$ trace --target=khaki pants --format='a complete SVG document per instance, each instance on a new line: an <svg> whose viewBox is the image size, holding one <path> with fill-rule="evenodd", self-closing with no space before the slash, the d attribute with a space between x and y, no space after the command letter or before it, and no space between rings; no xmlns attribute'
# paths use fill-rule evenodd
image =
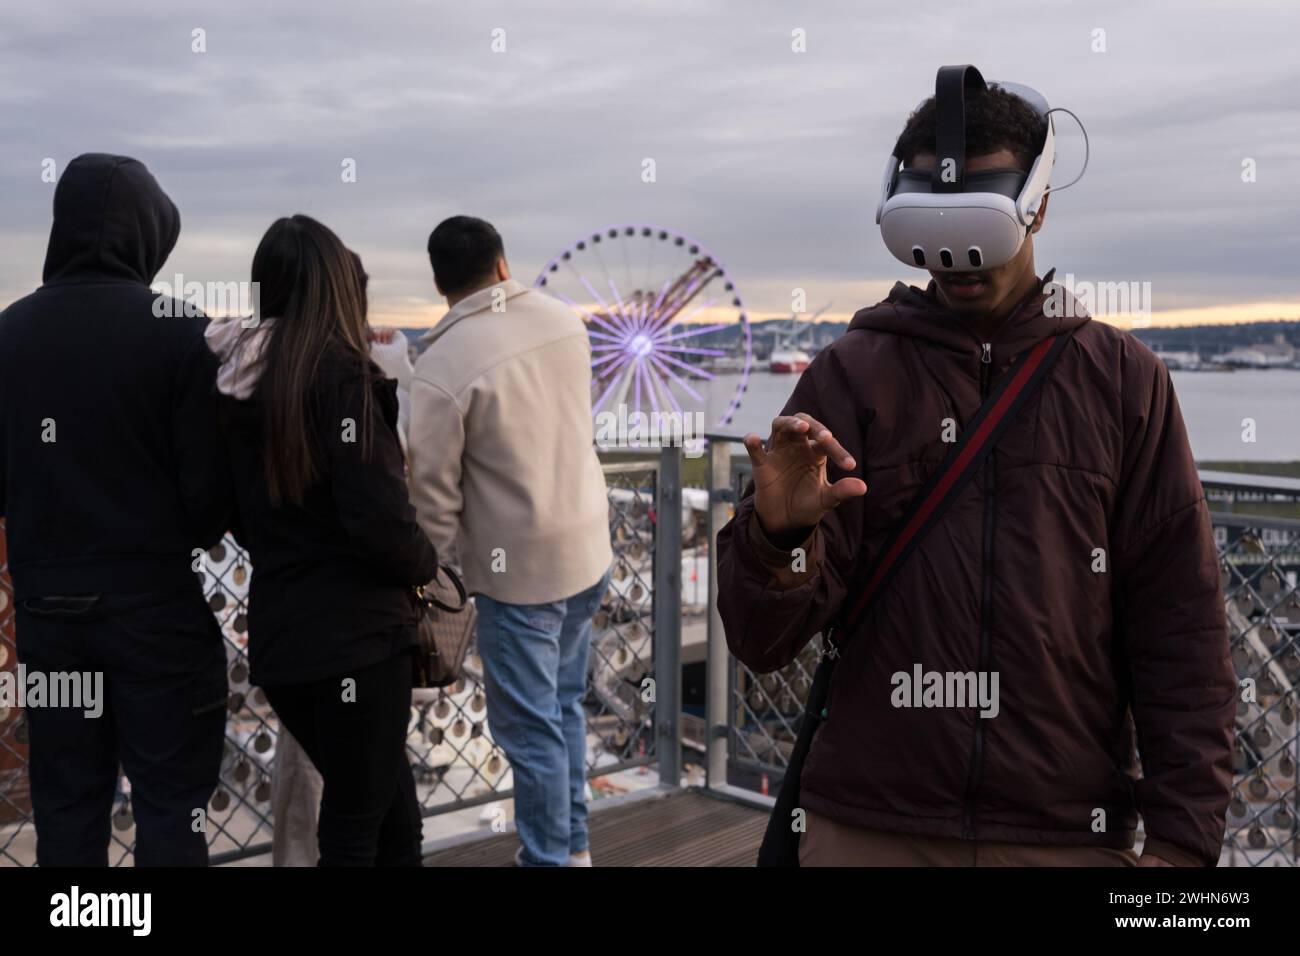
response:
<svg viewBox="0 0 1300 956"><path fill-rule="evenodd" d="M319 858L317 827L323 784L321 776L297 740L281 724L277 737L271 779L273 824L272 843L272 865L278 867L315 867Z"/></svg>
<svg viewBox="0 0 1300 956"><path fill-rule="evenodd" d="M800 837L799 857L801 866L878 866L882 867L933 866L1034 867L1048 866L1133 867L1138 863L1134 850L1062 845L1037 845L903 834L849 826L810 812L806 817L807 830Z"/></svg>

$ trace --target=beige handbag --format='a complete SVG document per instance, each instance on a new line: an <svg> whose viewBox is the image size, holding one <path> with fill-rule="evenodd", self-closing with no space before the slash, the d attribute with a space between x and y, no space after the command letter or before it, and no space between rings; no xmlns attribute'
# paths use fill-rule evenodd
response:
<svg viewBox="0 0 1300 956"><path fill-rule="evenodd" d="M447 686L459 679L476 622L476 611L459 576L448 566L440 565L438 574L431 583L415 589L416 600L420 610L419 632L420 642L417 650L414 683L415 688L438 688Z"/></svg>

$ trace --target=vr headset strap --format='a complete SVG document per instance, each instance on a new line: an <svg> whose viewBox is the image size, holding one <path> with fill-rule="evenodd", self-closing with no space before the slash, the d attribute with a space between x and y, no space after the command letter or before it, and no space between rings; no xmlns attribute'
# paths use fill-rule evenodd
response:
<svg viewBox="0 0 1300 956"><path fill-rule="evenodd" d="M932 193L955 193L964 190L966 149L965 124L965 97L968 92L977 92L987 89L987 85L979 71L972 65L941 66L937 74L935 92L936 116L936 162L932 177ZM945 180L945 169L953 169L956 175Z"/></svg>

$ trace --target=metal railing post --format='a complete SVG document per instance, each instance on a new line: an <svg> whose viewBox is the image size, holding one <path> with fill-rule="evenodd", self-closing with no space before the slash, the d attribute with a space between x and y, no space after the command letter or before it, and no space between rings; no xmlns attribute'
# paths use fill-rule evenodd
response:
<svg viewBox="0 0 1300 956"><path fill-rule="evenodd" d="M661 784L676 787L681 786L681 717L682 699L681 676L682 494L681 486L682 448L670 445L661 448L656 493L656 513L653 608L654 614L653 650L654 658L656 750Z"/></svg>
<svg viewBox="0 0 1300 956"><path fill-rule="evenodd" d="M731 500L734 496L731 471L731 447L729 442L714 439L709 442L707 487L709 494L707 525L708 547L708 585L706 719L706 786L713 788L727 784L728 740L729 677L730 659L722 622L718 609L717 532L729 518Z"/></svg>

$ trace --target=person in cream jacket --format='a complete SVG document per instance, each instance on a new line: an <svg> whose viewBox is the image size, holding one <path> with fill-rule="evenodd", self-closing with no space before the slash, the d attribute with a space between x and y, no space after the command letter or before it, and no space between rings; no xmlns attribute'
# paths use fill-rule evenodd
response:
<svg viewBox="0 0 1300 956"><path fill-rule="evenodd" d="M489 720L494 739L510 758L514 775L520 865L589 865L585 796L585 716L582 705L593 614L606 591L611 560L606 484L593 444L590 349L584 322L564 304L511 278L498 232L483 220L460 216L442 222L429 237L429 253L436 285L451 309L428 335L411 379L409 440L411 496L422 527L441 555L454 545L468 590L477 595L479 654L483 661Z"/></svg>

